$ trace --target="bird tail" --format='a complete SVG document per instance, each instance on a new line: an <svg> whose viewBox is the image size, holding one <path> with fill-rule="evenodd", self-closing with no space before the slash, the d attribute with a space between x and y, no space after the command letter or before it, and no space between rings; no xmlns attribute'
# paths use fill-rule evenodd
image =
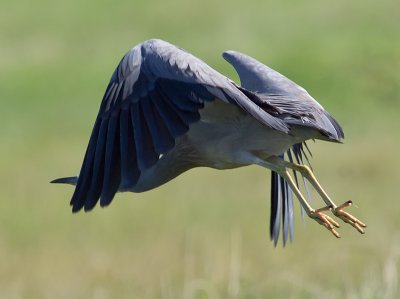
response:
<svg viewBox="0 0 400 299"><path fill-rule="evenodd" d="M293 200L293 194L292 190L286 181L276 172L272 171L271 174L271 194L270 227L270 237L276 247L277 245L282 224L283 246L285 246L289 236L289 240L292 241L294 234L294 223ZM304 160L306 160L307 164L311 167L309 159L312 155L306 143L304 142L293 145L286 153L286 157L283 155L279 156L283 159L287 158L291 163L296 162L299 164L304 164ZM311 195L308 188L305 178L300 175L303 180L305 190L308 198L311 199ZM293 173L296 185L299 187L299 180L296 171L293 171ZM303 219L304 221L304 216L305 210L301 208Z"/></svg>
<svg viewBox="0 0 400 299"><path fill-rule="evenodd" d="M270 236L275 246L277 245L281 228L281 221L283 226L282 230L283 236L283 246L285 246L288 238L292 241L293 239L294 223L293 202L293 198L292 191L285 180L277 173L273 171L271 173L271 203L270 226Z"/></svg>
<svg viewBox="0 0 400 299"><path fill-rule="evenodd" d="M78 177L76 176L72 177L69 177L59 178L51 181L50 183L56 183L65 184L69 184L75 186L77 183Z"/></svg>

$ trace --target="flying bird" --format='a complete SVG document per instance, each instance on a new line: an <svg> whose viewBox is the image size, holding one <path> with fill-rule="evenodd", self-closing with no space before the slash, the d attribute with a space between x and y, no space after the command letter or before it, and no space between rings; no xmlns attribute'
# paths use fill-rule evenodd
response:
<svg viewBox="0 0 400 299"><path fill-rule="evenodd" d="M76 186L70 203L74 212L92 210L99 201L102 207L110 204L117 192L142 192L153 189L168 182L182 173L194 167L208 167L216 169L230 169L255 164L271 170L271 204L270 235L276 246L282 225L283 241L285 245L288 236L293 239L293 192L307 215L325 227L338 238L338 224L328 212L364 233L365 224L347 212L345 208L351 205L351 200L337 206L322 188L315 177L311 168L302 162L308 159L306 141L312 139L339 142L345 137L339 124L306 90L279 73L247 55L232 51L223 52L223 56L236 70L240 78L240 86L199 59L182 49L162 40L152 39L135 46L124 56L112 75L101 104L83 161L79 176L56 179L51 183L64 183ZM308 180L321 197L325 206L318 209L313 208L300 190L296 173Z"/></svg>

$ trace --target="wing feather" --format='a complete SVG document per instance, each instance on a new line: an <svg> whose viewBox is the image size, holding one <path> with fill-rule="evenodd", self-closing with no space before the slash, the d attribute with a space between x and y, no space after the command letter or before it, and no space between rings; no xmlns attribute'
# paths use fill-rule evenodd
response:
<svg viewBox="0 0 400 299"><path fill-rule="evenodd" d="M97 142L100 129L101 125L101 120L98 118L96 121L91 138L90 139L88 147L85 154L84 160L79 176L81 184L77 185L75 189L70 203L73 207L73 212L80 210L84 204L83 197L86 196L88 191L90 187L90 182L92 178L94 158L95 156Z"/></svg>
<svg viewBox="0 0 400 299"><path fill-rule="evenodd" d="M314 128L333 141L339 141L344 137L343 130L335 119L303 88L281 74L265 65L253 58L241 53L233 51L227 51L222 55L227 61L233 65L239 75L242 87L253 93L259 98L258 100L276 108L280 111L278 116L287 124ZM258 105L262 106L262 103Z"/></svg>
<svg viewBox="0 0 400 299"><path fill-rule="evenodd" d="M120 183L121 171L121 165L119 145L120 145L119 136L119 111L110 117L108 127L106 147L105 154L105 161L104 170L103 181L100 198L100 205L104 206L108 205L111 201L114 195L117 191L119 187Z"/></svg>
<svg viewBox="0 0 400 299"><path fill-rule="evenodd" d="M85 210L89 210L96 205L97 202L101 193L101 184L103 180L104 170L104 164L105 150L107 139L108 123L108 119L101 120L101 124L95 150L94 162L93 162L90 186L90 188L87 194L80 194L79 198L77 198L77 202L73 203L73 207L78 210L84 206L85 206Z"/></svg>
<svg viewBox="0 0 400 299"><path fill-rule="evenodd" d="M203 108L205 102L221 100L241 108L266 126L287 133L289 129L284 122L261 109L240 90L233 82L210 67L202 61L181 49L160 40L149 40L131 49L123 58L113 74L105 92L94 129L91 136L71 203L74 213L84 207L86 211L93 208L99 200L102 206L110 204L116 192L129 190L136 185L142 172L154 166L162 156L174 147L176 138L188 132L191 124L200 120L199 110Z"/></svg>
<svg viewBox="0 0 400 299"><path fill-rule="evenodd" d="M158 158L155 151L154 147L141 106L141 101L139 101L131 106L131 119L134 133L134 137L137 142L135 143L136 147L137 158L138 164L140 171L147 169L154 165Z"/></svg>
<svg viewBox="0 0 400 299"><path fill-rule="evenodd" d="M154 142L154 146L155 152L159 155L166 152L172 148L175 144L174 139L168 131L165 126L165 124L162 120L152 101L142 101L141 106L143 113L146 116L145 119L147 126L149 129L152 139Z"/></svg>
<svg viewBox="0 0 400 299"><path fill-rule="evenodd" d="M182 120L170 107L167 103L168 97L158 93L159 96L153 98L153 102L157 111L163 120L172 136L178 136L182 135L187 132L189 128L188 124L185 124Z"/></svg>
<svg viewBox="0 0 400 299"><path fill-rule="evenodd" d="M121 176L122 174L121 189L123 190L127 189L131 186L135 185L138 180L140 173L138 166L137 160L135 140L132 126L131 121L130 109L121 109L120 118L120 144L121 166Z"/></svg>

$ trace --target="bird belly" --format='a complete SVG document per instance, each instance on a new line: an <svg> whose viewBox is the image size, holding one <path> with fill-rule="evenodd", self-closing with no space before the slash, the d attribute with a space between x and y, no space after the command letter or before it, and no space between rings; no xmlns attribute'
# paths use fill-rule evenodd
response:
<svg viewBox="0 0 400 299"><path fill-rule="evenodd" d="M272 156L277 156L283 153L290 148L293 144L304 141L304 139L280 132L263 125L250 116L244 114L244 116L221 122L207 122L201 121L193 125L188 132L188 137L193 147L197 149L201 160L207 165L199 165L220 169L235 168L252 164L248 156L256 156L264 160Z"/></svg>

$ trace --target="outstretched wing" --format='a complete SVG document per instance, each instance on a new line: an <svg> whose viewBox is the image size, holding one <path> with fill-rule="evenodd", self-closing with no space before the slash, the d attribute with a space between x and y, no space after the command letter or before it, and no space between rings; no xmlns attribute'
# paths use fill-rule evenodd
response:
<svg viewBox="0 0 400 299"><path fill-rule="evenodd" d="M81 209L90 210L95 206L100 198L100 206L109 205L118 190L126 190L136 185L141 173L156 164L160 157L174 147L176 138L186 133L189 129L189 125L200 120L199 110L203 108L205 102L217 99L225 101L240 107L265 125L283 132L288 132L288 126L281 120L273 117L249 100L230 80L214 70L202 61L181 49L161 40L149 40L131 49L124 57L114 72L105 93L101 105L87 149L71 202L74 213Z"/></svg>
<svg viewBox="0 0 400 299"><path fill-rule="evenodd" d="M231 63L238 73L242 87L257 94L257 97L261 99L258 105L262 107L263 103L268 104L280 110L280 116L287 124L291 124L310 127L314 128L333 141L340 141L344 136L343 131L339 124L306 90L281 74L258 61L253 58L241 53L233 51L227 51L222 55L226 60Z"/></svg>
<svg viewBox="0 0 400 299"><path fill-rule="evenodd" d="M279 110L279 115L275 115L282 119L286 124L310 127L315 129L333 141L339 141L344 137L343 130L334 118L303 88L276 71L248 56L234 51L228 51L223 54L224 58L233 65L239 75L242 87L257 95L253 100L261 107L267 104ZM285 246L288 236L292 241L294 227L293 208L292 191L286 181L280 175L273 171L271 173L271 203L270 226L270 235L276 247L282 224L283 244ZM305 147L308 150L307 144L304 142L293 145L287 152L286 157L289 161L303 164L303 157L309 163L307 154L304 150ZM303 177L304 185L309 197L308 187ZM296 183L298 185L296 172L294 172ZM281 158L284 159L286 155L282 154Z"/></svg>

